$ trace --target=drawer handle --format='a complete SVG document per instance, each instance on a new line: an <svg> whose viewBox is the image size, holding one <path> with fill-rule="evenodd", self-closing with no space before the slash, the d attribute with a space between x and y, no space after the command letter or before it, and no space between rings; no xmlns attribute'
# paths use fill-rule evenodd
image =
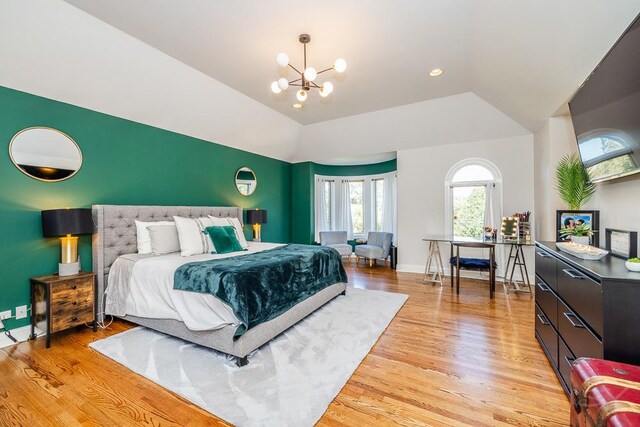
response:
<svg viewBox="0 0 640 427"><path fill-rule="evenodd" d="M74 290L77 289L77 285L72 285L71 288L72 289Z"/></svg>
<svg viewBox="0 0 640 427"><path fill-rule="evenodd" d="M540 289L541 291L545 292L549 292L550 290L550 289L546 284L539 282L538 281L537 285Z"/></svg>
<svg viewBox="0 0 640 427"><path fill-rule="evenodd" d="M71 318L72 321L77 321L78 319L78 318L74 316L74 317Z"/></svg>
<svg viewBox="0 0 640 427"><path fill-rule="evenodd" d="M541 322L543 324L541 325L549 326L550 324L547 320L547 319L544 315L538 314L537 316Z"/></svg>
<svg viewBox="0 0 640 427"><path fill-rule="evenodd" d="M536 251L537 255L541 257L542 258L550 258L552 257L542 252Z"/></svg>
<svg viewBox="0 0 640 427"><path fill-rule="evenodd" d="M568 276L572 278L573 279L581 279L579 280L585 279L585 276L582 275L578 273L574 270L566 269L561 270Z"/></svg>
<svg viewBox="0 0 640 427"><path fill-rule="evenodd" d="M77 305L77 301L73 301L72 304L73 305Z"/></svg>
<svg viewBox="0 0 640 427"><path fill-rule="evenodd" d="M568 356L564 356L565 361L571 366L572 366L572 365L575 360L576 359Z"/></svg>
<svg viewBox="0 0 640 427"><path fill-rule="evenodd" d="M563 312L564 315L573 327L578 328L586 328L584 324L582 324L576 316L576 315L570 312ZM576 318L577 323L572 320L572 318Z"/></svg>

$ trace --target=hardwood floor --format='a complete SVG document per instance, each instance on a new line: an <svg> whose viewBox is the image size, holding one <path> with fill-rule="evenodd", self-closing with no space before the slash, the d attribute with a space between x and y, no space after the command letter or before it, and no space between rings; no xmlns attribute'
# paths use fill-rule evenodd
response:
<svg viewBox="0 0 640 427"><path fill-rule="evenodd" d="M490 302L487 283L468 280L461 282L460 297L448 286L422 285L422 275L396 272L383 267L369 268L352 264L347 266L351 286L409 294L409 299L321 419L319 425L373 426L377 425L564 426L568 425L569 403L534 336L534 301L527 295L505 295L498 283L495 300ZM136 425L165 426L227 425L189 402L88 348L88 343L130 328L129 323L117 321L107 330L94 333L88 328L73 330L54 335L51 349L44 349L44 338L0 349L0 425L65 425Z"/></svg>

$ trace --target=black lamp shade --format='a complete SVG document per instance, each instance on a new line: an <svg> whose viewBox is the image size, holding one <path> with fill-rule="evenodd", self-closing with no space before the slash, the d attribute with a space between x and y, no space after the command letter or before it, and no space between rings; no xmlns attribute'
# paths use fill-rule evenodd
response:
<svg viewBox="0 0 640 427"><path fill-rule="evenodd" d="M94 227L91 209L85 208L78 208L74 209L64 209L46 210L41 212L42 222L43 237L55 237L67 235L92 234Z"/></svg>
<svg viewBox="0 0 640 427"><path fill-rule="evenodd" d="M267 211L265 210L261 210L258 209L254 210L248 210L247 213L247 223L252 224L263 224L267 223Z"/></svg>

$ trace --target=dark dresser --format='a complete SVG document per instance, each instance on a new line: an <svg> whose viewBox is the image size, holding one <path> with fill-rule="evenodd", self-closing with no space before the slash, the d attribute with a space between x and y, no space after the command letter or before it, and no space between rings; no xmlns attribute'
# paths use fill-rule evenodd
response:
<svg viewBox="0 0 640 427"><path fill-rule="evenodd" d="M631 272L626 269L624 260L609 255L598 261L585 261L558 250L554 242L536 242L535 334L566 392L569 393L571 364L578 357L592 357L640 365L640 273Z"/></svg>

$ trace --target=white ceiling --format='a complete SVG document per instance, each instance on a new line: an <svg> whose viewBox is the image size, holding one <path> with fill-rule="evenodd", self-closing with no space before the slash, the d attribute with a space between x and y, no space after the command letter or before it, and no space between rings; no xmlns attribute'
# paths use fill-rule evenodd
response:
<svg viewBox="0 0 640 427"><path fill-rule="evenodd" d="M225 0L191 0L187 3L173 0L109 0L65 0L90 14L275 110L305 125L466 92L474 92L529 130L534 131L568 99L640 11L639 0L550 0L528 1L485 0L368 0L330 0L312 2L304 0L241 1ZM336 89L327 100L315 95L302 111L291 109L295 96L292 90L274 96L268 87L282 72L275 63L275 56L282 51L288 53L294 66L302 63L302 51L298 36L308 32L313 39L308 46L308 64L319 69L330 66L337 57L344 57L350 66L343 75L327 74ZM427 70L443 66L446 74L436 79L426 77Z"/></svg>

